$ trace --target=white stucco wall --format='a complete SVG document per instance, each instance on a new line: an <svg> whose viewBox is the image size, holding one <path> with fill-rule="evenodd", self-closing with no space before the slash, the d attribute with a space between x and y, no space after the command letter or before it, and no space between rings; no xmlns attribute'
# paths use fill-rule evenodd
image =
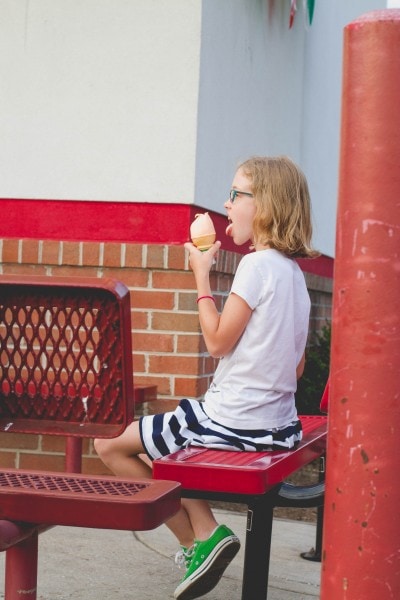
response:
<svg viewBox="0 0 400 600"><path fill-rule="evenodd" d="M342 81L342 67L343 35L345 26L360 16L372 10L386 8L386 2L374 0L340 0L335 2L327 1L316 2L315 20L306 40L304 62L303 99L301 164L307 175L313 203L314 227L314 243L319 250L328 255L334 256L339 157Z"/></svg>
<svg viewBox="0 0 400 600"><path fill-rule="evenodd" d="M292 29L288 29L290 1L271 2L259 0L203 0L203 15L196 182L196 204L220 211L238 161L252 154L287 154L301 166L308 178L313 206L314 224L314 246L329 256L334 256L339 150L343 28L351 21L368 11L385 7L386 2L377 0L321 0L315 3L314 19L311 26L307 24L303 3L297 2L298 9Z"/></svg>
<svg viewBox="0 0 400 600"><path fill-rule="evenodd" d="M222 205L226 198L237 163L253 154L287 154L298 160L300 156L301 138L302 93L304 42L305 38L302 19L289 31L289 2L270 3L254 0L219 0L217 4L211 0L203 0L202 44L199 101L196 195L196 203L222 211Z"/></svg>
<svg viewBox="0 0 400 600"><path fill-rule="evenodd" d="M27 198L130 200L157 202L191 202L193 198L195 164L201 1L192 0L0 0L0 197Z"/></svg>
<svg viewBox="0 0 400 600"><path fill-rule="evenodd" d="M363 13L385 7L385 0L318 0L311 28L306 25L303 2L299 1L293 28L289 29L290 0L0 0L0 197L192 203L224 213L223 207L237 162L252 154L288 154L301 165L309 181L314 210L315 244L324 254L333 255L334 245L339 149L343 27Z"/></svg>

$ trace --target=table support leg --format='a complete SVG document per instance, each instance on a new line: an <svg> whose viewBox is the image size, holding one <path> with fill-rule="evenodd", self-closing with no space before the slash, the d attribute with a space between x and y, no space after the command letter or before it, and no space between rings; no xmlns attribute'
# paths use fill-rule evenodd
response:
<svg viewBox="0 0 400 600"><path fill-rule="evenodd" d="M253 499L248 508L246 540L244 566L242 594L242 600L266 600L267 596L271 541L273 517L273 504L268 496L262 496Z"/></svg>

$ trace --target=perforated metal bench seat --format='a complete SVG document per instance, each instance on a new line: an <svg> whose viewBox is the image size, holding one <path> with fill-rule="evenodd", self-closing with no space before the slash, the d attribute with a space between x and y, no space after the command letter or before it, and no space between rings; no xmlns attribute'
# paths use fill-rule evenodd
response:
<svg viewBox="0 0 400 600"><path fill-rule="evenodd" d="M176 513L180 506L179 483L162 481L126 480L118 478L81 475L82 438L112 438L122 433L134 417L134 405L156 399L155 386L133 386L132 335L130 292L123 283L109 279L65 278L34 276L1 275L0 282L0 432L11 434L26 434L63 436L66 440L65 467L70 473L5 469L0 471L0 550L6 551L5 600L13 600L25 596L37 600L38 534L54 525L129 530L146 530L155 528Z"/></svg>
<svg viewBox="0 0 400 600"><path fill-rule="evenodd" d="M10 469L0 471L0 518L12 521L25 522L47 525L59 525L111 529L134 530L146 530L156 528L180 508L179 484L165 481L131 480L123 480L112 477L105 477Z"/></svg>
<svg viewBox="0 0 400 600"><path fill-rule="evenodd" d="M184 491L203 491L230 494L256 495L263 494L280 483L292 473L320 456L324 452L326 440L327 420L326 416L300 416L303 427L303 440L296 449L291 451L255 452L247 452L225 451L191 447L154 461L153 469L155 478L179 481Z"/></svg>

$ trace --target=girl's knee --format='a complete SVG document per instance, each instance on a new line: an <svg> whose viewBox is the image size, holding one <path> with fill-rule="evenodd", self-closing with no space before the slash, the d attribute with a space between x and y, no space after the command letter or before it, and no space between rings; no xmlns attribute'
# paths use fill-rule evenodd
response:
<svg viewBox="0 0 400 600"><path fill-rule="evenodd" d="M95 438L93 444L94 444L94 448L97 454L102 460L106 459L108 454L112 451L112 447L110 443L113 440L99 438Z"/></svg>
<svg viewBox="0 0 400 600"><path fill-rule="evenodd" d="M135 457L136 456L144 451L141 441L136 421L134 422L127 427L121 435L111 439L97 438L94 441L94 449L103 462L109 466L122 459Z"/></svg>

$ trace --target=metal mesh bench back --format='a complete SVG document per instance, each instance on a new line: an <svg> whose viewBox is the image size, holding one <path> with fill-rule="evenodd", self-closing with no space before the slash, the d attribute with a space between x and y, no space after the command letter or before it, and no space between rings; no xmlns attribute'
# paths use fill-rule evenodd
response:
<svg viewBox="0 0 400 600"><path fill-rule="evenodd" d="M85 437L112 437L118 435L133 418L133 385L130 306L129 291L122 283L107 279L100 279L0 276L0 431L31 433L44 433Z"/></svg>

